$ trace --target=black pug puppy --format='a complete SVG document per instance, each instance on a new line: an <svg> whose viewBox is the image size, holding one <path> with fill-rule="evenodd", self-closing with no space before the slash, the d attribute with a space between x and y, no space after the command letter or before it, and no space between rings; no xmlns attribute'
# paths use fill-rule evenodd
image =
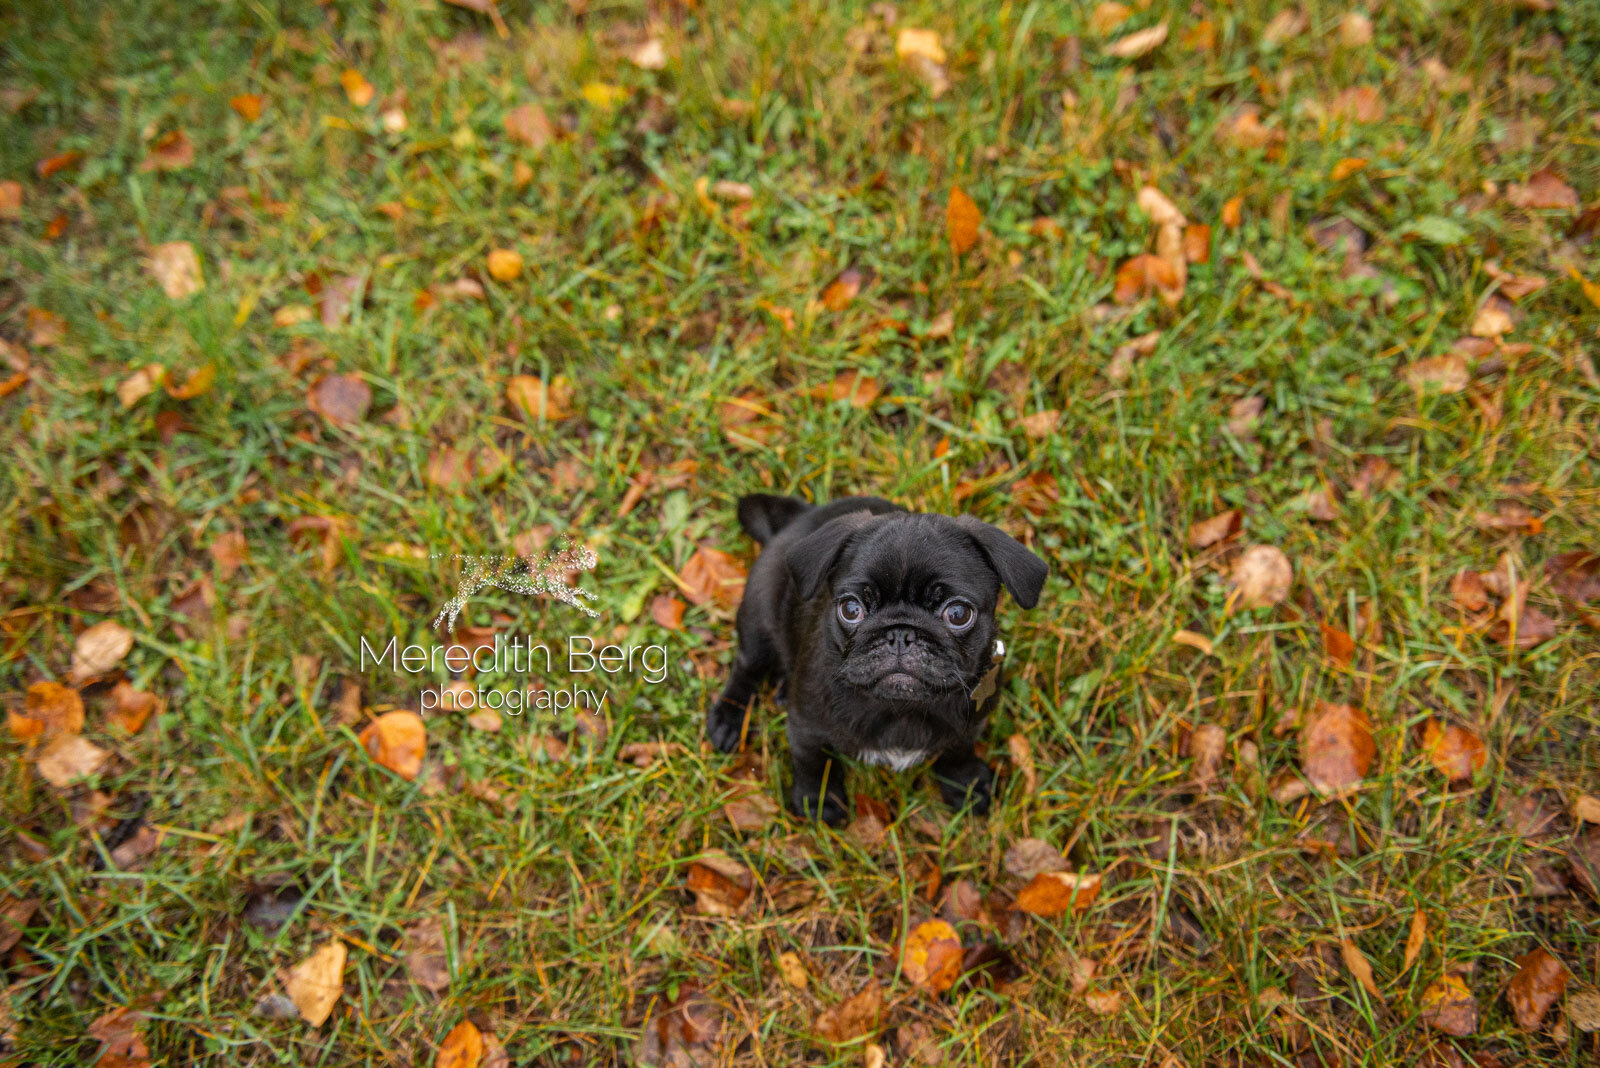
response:
<svg viewBox="0 0 1600 1068"><path fill-rule="evenodd" d="M794 777L791 808L836 824L848 814L842 766L831 758L842 755L902 771L931 758L942 795L953 808L968 802L979 815L989 811L992 772L974 753L974 742L995 700L1002 647L996 640L995 610L1001 585L1025 609L1036 605L1049 570L1045 562L1002 530L969 517L911 513L881 498L844 498L819 507L792 497L755 494L738 501L739 524L763 548L751 571L737 615L738 650L726 688L707 714L707 736L720 751L741 747L754 699L763 683L776 677L785 706Z"/></svg>

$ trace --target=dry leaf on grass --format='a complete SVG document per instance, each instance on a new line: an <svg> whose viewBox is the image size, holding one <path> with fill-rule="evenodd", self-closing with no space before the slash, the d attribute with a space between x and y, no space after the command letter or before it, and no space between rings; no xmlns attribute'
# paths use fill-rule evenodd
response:
<svg viewBox="0 0 1600 1068"><path fill-rule="evenodd" d="M103 675L115 668L131 650L134 642L133 634L127 627L113 620L105 620L86 629L76 637L72 658L71 677L78 683Z"/></svg>
<svg viewBox="0 0 1600 1068"><path fill-rule="evenodd" d="M359 741L371 758L379 764L409 781L418 777L426 750L426 728L420 716L411 711L399 710L380 715L359 734Z"/></svg>
<svg viewBox="0 0 1600 1068"><path fill-rule="evenodd" d="M1341 957L1347 969L1370 996L1381 1001L1382 997L1373 975L1370 963L1355 942L1348 937L1341 939L1340 946Z"/></svg>
<svg viewBox="0 0 1600 1068"><path fill-rule="evenodd" d="M1007 747L1012 763L1022 778L1026 795L1035 794L1037 787L1037 774L1030 744L1026 736L1018 732L1008 736Z"/></svg>
<svg viewBox="0 0 1600 1068"><path fill-rule="evenodd" d="M833 1043L842 1044L875 1034L882 1028L885 1012L885 1006L881 990L876 979L871 979L858 993L820 1014L816 1020L814 1030L818 1036Z"/></svg>
<svg viewBox="0 0 1600 1068"><path fill-rule="evenodd" d="M1323 648L1326 655L1337 664L1341 666L1348 666L1352 660L1356 650L1356 641L1347 631L1322 623L1319 627Z"/></svg>
<svg viewBox="0 0 1600 1068"><path fill-rule="evenodd" d="M1505 198L1514 206L1525 208L1573 211L1581 205L1575 189L1564 181L1561 176L1549 169L1542 169L1530 176L1526 183L1511 183L1507 189Z"/></svg>
<svg viewBox="0 0 1600 1068"><path fill-rule="evenodd" d="M1422 746L1431 764L1451 782L1469 781L1487 762L1487 755L1483 742L1471 731L1456 725L1441 725L1438 720L1429 718L1424 727Z"/></svg>
<svg viewBox="0 0 1600 1068"><path fill-rule="evenodd" d="M1103 36L1123 23L1132 15L1132 9L1125 4L1102 0L1091 13L1088 22L1088 27L1092 33Z"/></svg>
<svg viewBox="0 0 1600 1068"><path fill-rule="evenodd" d="M557 138L556 130L543 108L532 103L520 105L508 112L503 119L504 128L512 141L537 150L541 150Z"/></svg>
<svg viewBox="0 0 1600 1068"><path fill-rule="evenodd" d="M357 107L365 107L372 102L375 96L376 90L363 76L360 72L354 69L345 69L339 76L339 80L351 104Z"/></svg>
<svg viewBox="0 0 1600 1068"><path fill-rule="evenodd" d="M693 604L698 606L713 601L729 609L735 608L741 599L747 572L735 558L717 549L701 545L679 573L683 595Z"/></svg>
<svg viewBox="0 0 1600 1068"><path fill-rule="evenodd" d="M1462 392L1470 384L1471 378L1465 356L1458 352L1453 351L1437 356L1420 359L1409 364L1402 370L1402 376L1415 388L1420 391L1432 390L1445 395Z"/></svg>
<svg viewBox="0 0 1600 1068"><path fill-rule="evenodd" d="M149 270L167 296L172 299L182 299L201 291L204 287L200 264L192 245L184 240L155 245L151 250L147 262Z"/></svg>
<svg viewBox="0 0 1600 1068"><path fill-rule="evenodd" d="M442 1040L435 1062L435 1068L477 1068L484 1056L485 1048L483 1035L469 1019L462 1019Z"/></svg>
<svg viewBox="0 0 1600 1068"><path fill-rule="evenodd" d="M1070 865L1057 848L1046 841L1036 838L1025 838L1017 841L1005 851L1003 865L1008 873L1023 879L1031 879L1043 872L1065 871Z"/></svg>
<svg viewBox="0 0 1600 1068"><path fill-rule="evenodd" d="M239 94L230 98L229 103L231 108L243 119L247 122L257 121L262 113L265 99L259 94Z"/></svg>
<svg viewBox="0 0 1600 1068"><path fill-rule="evenodd" d="M1145 253L1135 256L1124 262L1117 270L1114 281L1113 300L1119 304L1130 304L1152 293L1158 294L1167 305L1176 305L1183 295L1184 284L1168 261L1157 255Z"/></svg>
<svg viewBox="0 0 1600 1068"><path fill-rule="evenodd" d="M1561 597L1578 602L1600 600L1600 554L1586 550L1576 550L1558 554L1545 562L1544 571L1552 590Z"/></svg>
<svg viewBox="0 0 1600 1068"><path fill-rule="evenodd" d="M1270 607L1280 603L1287 595L1293 579L1293 571L1287 556L1277 547L1265 545L1256 545L1248 548L1235 563L1231 576L1232 598L1239 607L1250 609Z"/></svg>
<svg viewBox="0 0 1600 1068"><path fill-rule="evenodd" d="M853 370L838 373L832 380L813 387L807 394L817 399L848 402L853 408L866 409L873 405L881 393L881 387L877 380Z"/></svg>
<svg viewBox="0 0 1600 1068"><path fill-rule="evenodd" d="M689 865L686 880L687 887L694 894L696 911L705 915L725 917L736 915L749 901L754 884L754 878L750 870L720 850L709 850Z"/></svg>
<svg viewBox="0 0 1600 1068"><path fill-rule="evenodd" d="M1205 655L1213 655L1215 647L1214 642L1206 636L1197 632L1185 629L1181 629L1173 634L1172 643L1196 649Z"/></svg>
<svg viewBox="0 0 1600 1068"><path fill-rule="evenodd" d="M521 275L523 268L523 259L521 254L512 249L496 248L489 252L487 258L487 268L491 277L500 282L509 282Z"/></svg>
<svg viewBox="0 0 1600 1068"><path fill-rule="evenodd" d="M978 241L982 215L975 202L958 186L953 185L949 194L946 211L946 225L949 242L953 252L959 256L971 249Z"/></svg>
<svg viewBox="0 0 1600 1068"><path fill-rule="evenodd" d="M1319 701L1317 713L1303 728L1300 737L1301 769L1314 789L1325 796L1341 792L1359 784L1369 769L1376 754L1371 723L1361 711L1349 705Z"/></svg>
<svg viewBox="0 0 1600 1068"><path fill-rule="evenodd" d="M626 56L632 64L644 70L663 70L667 63L667 54L663 43L659 38L651 37L629 51Z"/></svg>
<svg viewBox="0 0 1600 1068"><path fill-rule="evenodd" d="M1106 376L1114 382L1123 382L1131 375L1134 363L1141 357L1153 352L1162 335L1162 331L1152 331L1126 342L1117 348L1105 369Z"/></svg>
<svg viewBox="0 0 1600 1068"><path fill-rule="evenodd" d="M1227 730L1216 723L1203 723L1196 726L1190 738L1190 753L1193 758L1193 779L1199 785L1207 785L1217 780L1217 771L1226 752Z"/></svg>
<svg viewBox="0 0 1600 1068"><path fill-rule="evenodd" d="M683 629L683 619L687 606L683 600L670 594L658 594L652 600L650 606L651 617L657 624L669 630L678 631Z"/></svg>
<svg viewBox="0 0 1600 1068"><path fill-rule="evenodd" d="M1168 22L1164 20L1155 26L1131 33L1106 46L1105 51L1108 55L1119 58L1130 59L1141 57L1155 50L1165 41L1168 35Z"/></svg>
<svg viewBox="0 0 1600 1068"><path fill-rule="evenodd" d="M847 267L823 290L819 299L822 306L830 311L838 312L848 307L860 292L865 280L863 273L855 267Z"/></svg>
<svg viewBox="0 0 1600 1068"><path fill-rule="evenodd" d="M1427 931L1426 914L1419 908L1414 910L1405 944L1402 971L1408 970L1418 957L1424 945Z"/></svg>
<svg viewBox="0 0 1600 1068"><path fill-rule="evenodd" d="M1210 518L1192 523L1187 531L1187 544L1192 549L1201 549L1209 547L1230 538L1241 530L1242 522L1242 513L1238 508L1229 509Z"/></svg>
<svg viewBox="0 0 1600 1068"><path fill-rule="evenodd" d="M1551 1006L1560 999L1570 975L1561 961L1541 947L1517 959L1518 970L1507 985L1506 996L1520 1027L1527 1031L1536 1031Z"/></svg>
<svg viewBox="0 0 1600 1068"><path fill-rule="evenodd" d="M138 690L125 680L121 680L114 686L111 694L112 707L107 717L107 723L131 734L137 734L153 714L159 712L164 704L154 694Z"/></svg>
<svg viewBox="0 0 1600 1068"><path fill-rule="evenodd" d="M953 926L942 919L930 919L919 924L906 936L901 957L902 974L914 985L934 993L940 993L949 989L960 975L963 956L963 949L959 936Z"/></svg>
<svg viewBox="0 0 1600 1068"><path fill-rule="evenodd" d="M1456 975L1444 975L1426 987L1423 993L1419 1013L1422 1022L1435 1030L1461 1038L1474 1033L1478 1023L1478 1002L1464 981Z"/></svg>
<svg viewBox="0 0 1600 1068"><path fill-rule="evenodd" d="M949 78L945 67L946 57L938 31L909 27L900 29L896 42L896 55L904 66L926 86L935 100L949 88Z"/></svg>
<svg viewBox="0 0 1600 1068"><path fill-rule="evenodd" d="M342 975L346 961L347 951L343 943L336 939L321 946L287 973L285 980L285 991L302 1017L314 1027L320 1026L328 1018L342 994L343 985Z"/></svg>
<svg viewBox="0 0 1600 1068"><path fill-rule="evenodd" d="M1092 906L1101 889L1102 878L1099 874L1079 872L1044 871L1035 876L1030 883L1019 891L1012 907L1019 911L1046 918L1057 916L1069 910L1079 912Z"/></svg>
<svg viewBox="0 0 1600 1068"><path fill-rule="evenodd" d="M426 989L438 993L449 987L450 977L446 939L443 920L431 917L405 929L403 947L405 967L412 980Z"/></svg>
<svg viewBox="0 0 1600 1068"><path fill-rule="evenodd" d="M8 711L8 727L13 736L23 741L65 733L79 734L84 728L84 708L82 698L74 688L49 680L42 680L31 685L26 693L22 712Z"/></svg>
<svg viewBox="0 0 1600 1068"><path fill-rule="evenodd" d="M148 1063L149 1051L140 1031L146 1019L144 1014L125 1005L108 1011L93 1021L87 1029L87 1036L103 1043L92 1062L103 1068L141 1068Z"/></svg>
<svg viewBox="0 0 1600 1068"><path fill-rule="evenodd" d="M46 742L34 757L36 769L42 778L53 785L63 788L98 771L111 754L77 734L60 734Z"/></svg>
<svg viewBox="0 0 1600 1068"><path fill-rule="evenodd" d="M370 407L372 396L370 387L359 376L346 374L322 375L314 381L307 393L307 408L336 426L357 423L364 419Z"/></svg>
<svg viewBox="0 0 1600 1068"><path fill-rule="evenodd" d="M167 132L152 143L139 167L141 172L181 170L191 165L195 157L194 147L186 132L181 129L176 129Z"/></svg>
<svg viewBox="0 0 1600 1068"><path fill-rule="evenodd" d="M557 421L571 418L574 414L572 407L575 388L565 375L554 376L548 384L540 376L526 375L514 375L507 380L506 399L512 410L530 421Z"/></svg>

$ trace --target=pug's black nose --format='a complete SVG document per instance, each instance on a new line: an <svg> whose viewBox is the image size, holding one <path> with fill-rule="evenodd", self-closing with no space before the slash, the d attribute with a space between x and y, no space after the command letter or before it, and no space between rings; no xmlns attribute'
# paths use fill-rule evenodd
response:
<svg viewBox="0 0 1600 1068"><path fill-rule="evenodd" d="M915 640L915 629L908 627L894 627L885 632L885 642L892 651L898 655L909 651Z"/></svg>

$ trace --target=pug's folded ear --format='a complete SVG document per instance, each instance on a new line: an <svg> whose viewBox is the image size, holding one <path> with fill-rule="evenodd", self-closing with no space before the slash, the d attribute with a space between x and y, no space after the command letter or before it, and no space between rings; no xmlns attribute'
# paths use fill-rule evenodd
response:
<svg viewBox="0 0 1600 1068"><path fill-rule="evenodd" d="M848 513L831 520L786 550L785 561L802 600L809 600L817 594L826 578L832 573L849 541L860 531L877 517L868 511Z"/></svg>
<svg viewBox="0 0 1600 1068"><path fill-rule="evenodd" d="M1036 606L1050 568L1040 557L1000 529L969 516L954 517L954 522L972 537L997 574L1006 589L1021 607L1030 609Z"/></svg>

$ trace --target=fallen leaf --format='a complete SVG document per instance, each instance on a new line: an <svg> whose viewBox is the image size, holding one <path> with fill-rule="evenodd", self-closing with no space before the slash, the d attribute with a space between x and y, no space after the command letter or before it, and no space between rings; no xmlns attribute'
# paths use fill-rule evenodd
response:
<svg viewBox="0 0 1600 1068"><path fill-rule="evenodd" d="M861 290L864 280L862 272L852 266L842 271L823 291L820 298L821 303L828 311L840 312L850 305Z"/></svg>
<svg viewBox="0 0 1600 1068"><path fill-rule="evenodd" d="M147 263L149 270L165 293L171 299L182 299L201 291L204 287L199 260L191 244L185 241L176 241L157 245L152 248Z"/></svg>
<svg viewBox="0 0 1600 1068"><path fill-rule="evenodd" d="M1040 838L1022 838L1006 850L1003 861L1006 872L1023 879L1033 879L1038 873L1064 871L1069 867L1069 863L1056 847Z"/></svg>
<svg viewBox="0 0 1600 1068"><path fill-rule="evenodd" d="M41 159L35 167L35 173L41 179L46 179L61 171L77 165L84 157L84 153L77 150L72 150Z"/></svg>
<svg viewBox="0 0 1600 1068"><path fill-rule="evenodd" d="M1459 352L1451 351L1441 355L1420 359L1408 364L1402 371L1402 376L1415 388L1420 391L1432 390L1442 394L1453 394L1461 392L1470 384L1471 378L1465 357Z"/></svg>
<svg viewBox="0 0 1600 1068"><path fill-rule="evenodd" d="M1236 229L1242 224L1242 210L1243 196L1236 195L1224 203L1220 213L1220 218L1223 225L1231 229Z"/></svg>
<svg viewBox="0 0 1600 1068"><path fill-rule="evenodd" d="M1173 643L1196 649L1207 656L1214 654L1214 644L1211 639L1200 633L1185 629L1181 629L1174 633L1172 639Z"/></svg>
<svg viewBox="0 0 1600 1068"><path fill-rule="evenodd" d="M682 629L684 616L687 606L681 599L670 594L660 594L653 598L650 607L651 618L659 625L669 630L678 631Z"/></svg>
<svg viewBox="0 0 1600 1068"><path fill-rule="evenodd" d="M1305 29L1308 23L1306 15L1297 8L1285 8L1277 13L1261 31L1261 41L1270 46L1276 46L1287 40L1300 35Z"/></svg>
<svg viewBox="0 0 1600 1068"><path fill-rule="evenodd" d="M477 1068L484 1055L485 1049L483 1036L477 1027L468 1019L463 1019L447 1034L441 1043L435 1062L435 1068Z"/></svg>
<svg viewBox="0 0 1600 1068"><path fill-rule="evenodd" d="M1176 304L1181 297L1183 290L1178 278L1170 264L1157 255L1145 253L1137 255L1124 262L1117 270L1114 283L1113 300L1119 304L1130 304L1153 292L1158 294L1169 304Z"/></svg>
<svg viewBox="0 0 1600 1068"><path fill-rule="evenodd" d="M1497 296L1492 296L1478 309L1470 328L1470 332L1474 337L1493 338L1501 336L1511 331L1515 327L1511 314L1511 306L1509 302Z"/></svg>
<svg viewBox="0 0 1600 1068"><path fill-rule="evenodd" d="M1506 200L1516 207L1555 210L1576 210L1581 204L1576 190L1562 179L1560 175L1549 169L1542 169L1530 176L1526 183L1511 183L1506 190Z"/></svg>
<svg viewBox="0 0 1600 1068"><path fill-rule="evenodd" d="M130 652L134 643L133 633L126 627L115 620L104 620L87 628L76 637L72 656L71 675L76 683L106 674L118 665Z"/></svg>
<svg viewBox="0 0 1600 1068"><path fill-rule="evenodd" d="M1286 133L1282 128L1265 126L1260 121L1260 111L1256 105L1245 105L1237 110L1232 119L1222 126L1221 135L1235 147L1247 149L1274 149L1286 142ZM1226 204L1224 210L1224 222L1228 214ZM1230 223L1231 227L1238 223Z"/></svg>
<svg viewBox="0 0 1600 1068"><path fill-rule="evenodd" d="M1348 666L1353 658L1356 648L1356 642L1350 634L1340 629L1321 622L1319 629L1325 654L1339 666Z"/></svg>
<svg viewBox="0 0 1600 1068"><path fill-rule="evenodd" d="M1347 969L1370 996L1381 1001L1382 995L1375 981L1370 964L1360 949L1351 938L1341 938L1340 947L1341 956Z"/></svg>
<svg viewBox="0 0 1600 1068"><path fill-rule="evenodd" d="M1238 533L1242 526L1242 512L1234 507L1207 519L1190 524L1187 535L1187 545L1193 549L1203 549L1219 543Z"/></svg>
<svg viewBox="0 0 1600 1068"><path fill-rule="evenodd" d="M1569 273L1579 284L1582 291L1587 298L1596 308L1600 308L1600 283L1592 282L1581 275L1575 267L1569 265L1568 269Z"/></svg>
<svg viewBox="0 0 1600 1068"><path fill-rule="evenodd" d="M709 192L712 197L725 203L741 204L753 201L755 194L753 186L744 182L729 180L720 180L709 185Z"/></svg>
<svg viewBox="0 0 1600 1068"><path fill-rule="evenodd" d="M188 373L181 381L175 380L170 374L164 377L163 383L168 396L176 400L189 400L202 395L210 390L215 382L217 374L216 364L208 363Z"/></svg>
<svg viewBox="0 0 1600 1068"><path fill-rule="evenodd" d="M755 880L750 870L720 850L708 850L689 865L686 879L687 887L695 897L695 910L705 915L724 917L736 915L749 901Z"/></svg>
<svg viewBox="0 0 1600 1068"><path fill-rule="evenodd" d="M139 168L143 172L176 170L186 168L193 163L195 152L193 145L185 131L175 128L153 142Z"/></svg>
<svg viewBox="0 0 1600 1068"><path fill-rule="evenodd" d="M366 416L372 400L371 389L360 376L348 374L319 376L312 384L307 395L307 406L309 410L335 425L347 425L361 422Z"/></svg>
<svg viewBox="0 0 1600 1068"><path fill-rule="evenodd" d="M107 717L107 722L129 734L138 734L152 714L159 712L164 703L154 694L139 690L126 680L121 680L111 689L112 707Z"/></svg>
<svg viewBox="0 0 1600 1068"><path fill-rule="evenodd" d="M1293 572L1289 560L1279 548L1267 545L1254 545L1245 550L1233 568L1230 582L1237 605L1248 609L1270 607L1279 603L1287 596L1293 579Z"/></svg>
<svg viewBox="0 0 1600 1068"><path fill-rule="evenodd" d="M978 241L982 215L975 202L958 186L952 185L948 198L946 213L946 223L948 239L953 252L959 256L971 249Z"/></svg>
<svg viewBox="0 0 1600 1068"><path fill-rule="evenodd" d="M1050 439L1058 429L1062 413L1056 408L1042 411L1034 412L1022 417L1021 422L1025 434L1031 441L1042 441Z"/></svg>
<svg viewBox="0 0 1600 1068"><path fill-rule="evenodd" d="M230 107L242 118L247 122L255 122L263 112L264 98L257 94L239 94L230 98Z"/></svg>
<svg viewBox="0 0 1600 1068"><path fill-rule="evenodd" d="M66 788L79 779L94 774L111 754L107 751L96 746L77 733L63 733L46 742L34 757L36 769L46 781L57 787Z"/></svg>
<svg viewBox="0 0 1600 1068"><path fill-rule="evenodd" d="M1548 279L1542 275L1532 274L1521 275L1503 270L1494 260L1484 262L1484 271L1497 282L1497 291L1513 301L1517 301L1548 286Z"/></svg>
<svg viewBox="0 0 1600 1068"><path fill-rule="evenodd" d="M933 30L908 27L904 27L899 32L896 43L896 54L902 61L914 56L923 57L935 63L943 64L948 60L942 47L940 34Z"/></svg>
<svg viewBox="0 0 1600 1068"><path fill-rule="evenodd" d="M629 763L641 769L650 767L658 760L662 760L674 755L678 755L688 751L681 743L664 741L626 743L617 751L617 759Z"/></svg>
<svg viewBox="0 0 1600 1068"><path fill-rule="evenodd" d="M1114 1015L1122 1010L1124 1003L1124 997L1120 991L1114 990L1088 990L1083 995L1086 1006L1097 1015Z"/></svg>
<svg viewBox="0 0 1600 1068"><path fill-rule="evenodd" d="M359 108L364 108L374 100L376 90L363 76L359 71L352 68L341 72L339 79L350 103Z"/></svg>
<svg viewBox="0 0 1600 1068"><path fill-rule="evenodd" d="M1372 86L1354 86L1341 91L1334 99L1329 109L1332 116L1345 118L1361 124L1369 124L1381 121L1384 117L1386 110L1383 98L1378 89Z"/></svg>
<svg viewBox="0 0 1600 1068"><path fill-rule="evenodd" d="M1567 1017L1572 1026L1584 1033L1593 1033L1600 1030L1600 993L1591 989L1571 994L1567 999Z"/></svg>
<svg viewBox="0 0 1600 1068"><path fill-rule="evenodd" d="M1092 906L1101 889L1102 877L1098 874L1080 872L1042 871L1019 891L1012 906L1016 910L1047 918L1057 916L1069 910L1079 913Z"/></svg>
<svg viewBox="0 0 1600 1068"><path fill-rule="evenodd" d="M1506 986L1506 996L1519 1026L1526 1031L1536 1031L1551 1006L1560 999L1570 976L1563 963L1541 946L1517 960L1518 970Z"/></svg>
<svg viewBox="0 0 1600 1068"><path fill-rule="evenodd" d="M1164 20L1155 26L1129 34L1106 46L1105 51L1110 56L1126 59L1139 58L1155 50L1165 41L1168 35L1168 22Z"/></svg>
<svg viewBox="0 0 1600 1068"><path fill-rule="evenodd" d="M1577 550L1559 554L1547 560L1544 566L1545 576L1553 591L1563 598L1578 602L1600 600L1600 554L1586 550Z"/></svg>
<svg viewBox="0 0 1600 1068"><path fill-rule="evenodd" d="M1211 255L1212 228L1207 224L1199 223L1190 223L1185 228L1183 234L1183 247L1185 257L1189 263L1198 265L1208 263Z"/></svg>
<svg viewBox="0 0 1600 1068"><path fill-rule="evenodd" d="M630 50L627 57L631 63L644 70L663 70L668 62L664 45L660 39L652 37Z"/></svg>
<svg viewBox="0 0 1600 1068"><path fill-rule="evenodd" d="M510 249L496 248L488 252L487 265L491 277L500 282L508 282L514 280L521 274L523 267L523 259L519 252Z"/></svg>
<svg viewBox="0 0 1600 1068"><path fill-rule="evenodd" d="M1451 578L1451 596L1457 605L1470 612L1479 612L1487 608L1490 602L1480 573L1469 569L1464 569Z"/></svg>
<svg viewBox="0 0 1600 1068"><path fill-rule="evenodd" d="M1196 726L1190 738L1189 750L1193 760L1193 779L1197 785L1204 786L1214 783L1217 779L1218 770L1226 753L1227 731L1217 723L1203 723Z"/></svg>
<svg viewBox="0 0 1600 1068"><path fill-rule="evenodd" d="M727 609L736 608L742 595L747 572L737 560L719 550L701 544L684 566L679 575L682 591L690 603L698 606L713 600Z"/></svg>
<svg viewBox="0 0 1600 1068"><path fill-rule="evenodd" d="M848 402L852 407L862 409L870 408L880 395L881 389L876 379L850 370L840 373L828 382L820 384L809 391L809 395L817 399Z"/></svg>
<svg viewBox="0 0 1600 1068"><path fill-rule="evenodd" d="M1467 781L1487 763L1487 754L1483 743L1473 732L1455 725L1441 726L1437 720L1431 718L1425 723L1422 743L1424 751L1434 768L1452 782Z"/></svg>
<svg viewBox="0 0 1600 1068"><path fill-rule="evenodd" d="M511 140L536 150L541 150L556 139L556 130L543 108L536 104L528 103L514 108L504 116L503 125Z"/></svg>
<svg viewBox="0 0 1600 1068"><path fill-rule="evenodd" d="M1600 825L1600 797L1584 794L1579 796L1574 805L1574 816L1579 822Z"/></svg>
<svg viewBox="0 0 1600 1068"><path fill-rule="evenodd" d="M692 1068L719 1063L718 1046L722 1025L722 1009L692 984L686 984L676 999L658 1014L647 1019L631 1063L662 1068Z"/></svg>
<svg viewBox="0 0 1600 1068"><path fill-rule="evenodd" d="M1153 352L1162 335L1162 331L1152 331L1133 339L1116 348L1112 358L1106 365L1105 374L1112 382L1124 382L1131 376L1135 362L1141 357Z"/></svg>
<svg viewBox="0 0 1600 1068"><path fill-rule="evenodd" d="M406 709L385 713L374 720L358 735L358 740L371 758L382 766L409 781L418 777L426 750L426 728L420 716Z"/></svg>
<svg viewBox="0 0 1600 1068"><path fill-rule="evenodd" d="M24 195L23 185L18 181L14 180L0 181L0 219L7 220L15 220L20 218Z"/></svg>
<svg viewBox="0 0 1600 1068"><path fill-rule="evenodd" d="M593 106L605 110L610 110L626 100L630 93L626 87L597 81L592 81L583 85L579 91L584 100Z"/></svg>
<svg viewBox="0 0 1600 1068"><path fill-rule="evenodd" d="M530 421L558 421L573 417L572 405L574 389L569 379L561 375L555 376L547 385L540 376L516 375L508 379L506 389L507 400L512 409Z"/></svg>
<svg viewBox="0 0 1600 1068"><path fill-rule="evenodd" d="M882 1028L886 1008L877 979L869 979L868 983L856 994L818 1016L814 1029L818 1036L833 1043L842 1044L875 1034Z"/></svg>
<svg viewBox="0 0 1600 1068"><path fill-rule="evenodd" d="M16 946L23 936L24 930L41 903L39 898L23 899L8 896L1 898L0 911L0 954L8 954Z"/></svg>
<svg viewBox="0 0 1600 1068"><path fill-rule="evenodd" d="M1368 159L1356 157L1348 157L1340 159L1329 171L1329 181L1340 182L1365 169L1368 163Z"/></svg>
<svg viewBox="0 0 1600 1068"><path fill-rule="evenodd" d="M1478 1003L1464 981L1456 975L1446 974L1428 985L1423 992L1419 1015L1422 1022L1435 1030L1458 1037L1470 1035L1476 1031L1478 1022Z"/></svg>
<svg viewBox="0 0 1600 1068"><path fill-rule="evenodd" d="M795 952L785 952L778 955L777 963L780 976L786 985L797 991L803 991L808 987L809 976L800 957Z"/></svg>
<svg viewBox="0 0 1600 1068"><path fill-rule="evenodd" d="M26 693L22 712L8 711L8 727L15 738L25 741L65 733L80 734L84 726L84 708L82 698L74 688L49 680L42 680L31 685Z"/></svg>
<svg viewBox="0 0 1600 1068"><path fill-rule="evenodd" d="M1187 225L1187 220L1171 200L1153 186L1143 186L1138 191L1136 201L1141 210L1150 217L1151 221L1158 227L1172 225L1181 227Z"/></svg>
<svg viewBox="0 0 1600 1068"><path fill-rule="evenodd" d="M342 976L348 951L341 941L334 939L324 944L288 972L285 981L286 992L303 1018L315 1028L326 1021L342 994L343 986Z"/></svg>
<svg viewBox="0 0 1600 1068"><path fill-rule="evenodd" d="M1410 923L1408 934L1404 949L1402 972L1408 970L1416 960L1424 946L1427 929L1426 915L1421 908L1414 910Z"/></svg>
<svg viewBox="0 0 1600 1068"><path fill-rule="evenodd" d="M1105 0L1096 6L1089 16L1088 27L1092 33L1103 36L1127 20L1132 14L1132 9L1123 4Z"/></svg>
<svg viewBox="0 0 1600 1068"><path fill-rule="evenodd" d="M930 919L918 924L906 937L901 956L901 973L914 985L934 993L941 993L953 986L961 971L963 948L958 934L952 925L941 919Z"/></svg>
<svg viewBox="0 0 1600 1068"><path fill-rule="evenodd" d="M1347 48L1355 48L1368 44L1373 37L1373 25L1369 17L1360 12L1352 11L1342 16L1338 25L1339 44Z"/></svg>
<svg viewBox="0 0 1600 1068"><path fill-rule="evenodd" d="M1037 789L1037 774L1030 743L1025 735L1018 733L1008 736L1007 745L1008 753L1014 766L1022 777L1025 794L1032 795Z"/></svg>
<svg viewBox="0 0 1600 1068"><path fill-rule="evenodd" d="M1299 739L1302 771L1314 790L1325 796L1341 792L1359 784L1369 769L1376 754L1371 724L1365 714L1349 705L1319 701L1317 713L1302 729Z"/></svg>
<svg viewBox="0 0 1600 1068"><path fill-rule="evenodd" d="M144 1014L123 1005L108 1011L94 1020L87 1029L88 1036L102 1043L101 1049L97 1051L94 1063L105 1068L141 1068L148 1063L149 1051L140 1031L146 1019Z"/></svg>

